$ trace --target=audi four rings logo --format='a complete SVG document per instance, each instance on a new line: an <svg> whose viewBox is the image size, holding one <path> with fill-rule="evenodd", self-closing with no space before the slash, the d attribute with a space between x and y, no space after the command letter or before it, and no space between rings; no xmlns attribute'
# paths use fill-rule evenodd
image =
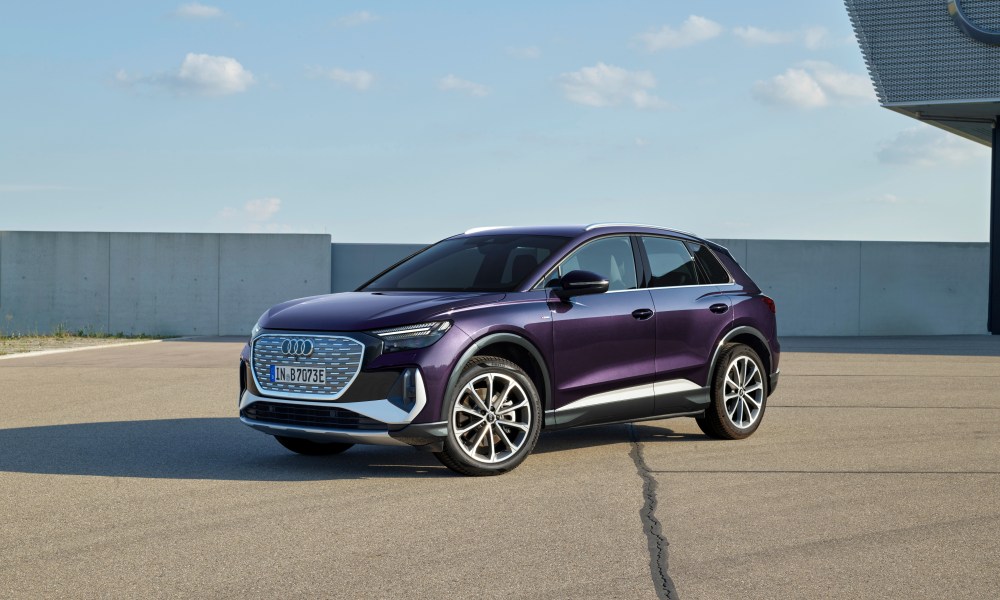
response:
<svg viewBox="0 0 1000 600"><path fill-rule="evenodd" d="M281 351L286 356L308 357L314 352L314 345L312 341L307 339L291 339L285 338L281 340Z"/></svg>
<svg viewBox="0 0 1000 600"><path fill-rule="evenodd" d="M994 45L1000 45L1000 31L996 31L984 29L972 23L964 11L961 5L961 0L947 0L947 10L958 27L965 33L972 38L984 43Z"/></svg>

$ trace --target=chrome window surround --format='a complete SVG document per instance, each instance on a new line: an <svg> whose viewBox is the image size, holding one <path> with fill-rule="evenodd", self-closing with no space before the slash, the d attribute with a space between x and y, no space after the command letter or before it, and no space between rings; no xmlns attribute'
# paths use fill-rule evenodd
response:
<svg viewBox="0 0 1000 600"><path fill-rule="evenodd" d="M313 400L313 404L318 400L335 400L344 394L357 378L360 373L365 354L365 344L355 338L339 335L329 335L298 332L278 333L268 332L261 333L251 340L250 363L250 370L255 384L257 388L272 398L277 398L307 400ZM258 376L256 366L256 347L259 340L265 337L283 338L288 337L302 337L326 339L341 340L347 341L358 346L360 354L355 371L350 378L339 391L333 394L294 392L278 391L269 389L261 385Z"/></svg>

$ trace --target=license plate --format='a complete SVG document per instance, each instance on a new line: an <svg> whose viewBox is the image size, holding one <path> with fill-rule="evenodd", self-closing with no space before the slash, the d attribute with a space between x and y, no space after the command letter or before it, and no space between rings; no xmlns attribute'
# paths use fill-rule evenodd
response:
<svg viewBox="0 0 1000 600"><path fill-rule="evenodd" d="M302 367L292 366L270 365L270 382L275 383L316 384L325 384L326 369L322 367Z"/></svg>

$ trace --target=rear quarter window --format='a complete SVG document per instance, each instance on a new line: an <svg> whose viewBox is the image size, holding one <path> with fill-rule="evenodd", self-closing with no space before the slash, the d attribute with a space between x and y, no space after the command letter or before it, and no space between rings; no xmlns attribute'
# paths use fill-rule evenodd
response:
<svg viewBox="0 0 1000 600"><path fill-rule="evenodd" d="M731 277L719 260L709 248L701 244L689 242L688 246L703 274L707 279L706 283L713 284L725 284L731 282Z"/></svg>

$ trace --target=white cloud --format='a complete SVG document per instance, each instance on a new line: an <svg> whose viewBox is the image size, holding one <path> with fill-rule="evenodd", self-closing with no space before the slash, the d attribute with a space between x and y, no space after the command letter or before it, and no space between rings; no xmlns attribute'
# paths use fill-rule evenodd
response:
<svg viewBox="0 0 1000 600"><path fill-rule="evenodd" d="M247 201L241 208L226 207L221 210L218 216L223 220L234 221L248 221L262 223L270 220L280 211L282 202L279 198L270 197Z"/></svg>
<svg viewBox="0 0 1000 600"><path fill-rule="evenodd" d="M668 106L666 102L652 93L657 84L653 75L647 71L631 71L615 66L599 62L596 66L583 68L578 71L563 74L558 78L566 98L572 102L594 107L610 107L628 104L641 109L651 109L664 108Z"/></svg>
<svg viewBox="0 0 1000 600"><path fill-rule="evenodd" d="M278 198L271 197L269 198L257 199L248 201L244 206L244 210L251 219L257 221L266 221L272 218L281 208L281 200Z"/></svg>
<svg viewBox="0 0 1000 600"><path fill-rule="evenodd" d="M464 92L477 97L483 97L488 95L490 91L487 86L460 78L452 74L449 74L439 80L439 89L447 91L457 91Z"/></svg>
<svg viewBox="0 0 1000 600"><path fill-rule="evenodd" d="M172 76L173 83L176 87L208 95L222 95L243 92L255 81L251 72L247 70L236 60L229 57L200 54L188 53L177 73Z"/></svg>
<svg viewBox="0 0 1000 600"><path fill-rule="evenodd" d="M935 128L925 125L904 130L891 139L881 142L876 152L877 159L884 164L921 167L954 166L974 160L986 160L991 153L987 147Z"/></svg>
<svg viewBox="0 0 1000 600"><path fill-rule="evenodd" d="M877 203L884 204L897 205L906 203L906 201L894 194L889 193L885 193L878 197L873 200Z"/></svg>
<svg viewBox="0 0 1000 600"><path fill-rule="evenodd" d="M652 52L664 49L684 47L710 40L720 35L723 31L723 27L717 23L701 16L690 15L678 29L665 25L660 29L636 35L636 39L644 46L646 50Z"/></svg>
<svg viewBox="0 0 1000 600"><path fill-rule="evenodd" d="M247 70L235 59L228 57L203 54L188 53L180 66L176 71L147 76L129 74L122 69L115 74L115 81L121 85L131 87L142 85L149 85L163 87L178 93L190 93L211 96L218 96L244 92L256 81L253 74Z"/></svg>
<svg viewBox="0 0 1000 600"><path fill-rule="evenodd" d="M282 208L282 202L279 198L269 197L249 201L237 208L231 207L225 207L217 214L220 230L237 231L252 233L312 233L317 231L313 229L298 227L285 223L275 222L275 218Z"/></svg>
<svg viewBox="0 0 1000 600"><path fill-rule="evenodd" d="M541 50L535 46L530 46L526 47L508 47L506 50L507 54L515 58L526 60L533 60L541 57Z"/></svg>
<svg viewBox="0 0 1000 600"><path fill-rule="evenodd" d="M355 27L377 21L381 17L368 11L359 11L350 14L342 16L334 20L334 25L341 27Z"/></svg>
<svg viewBox="0 0 1000 600"><path fill-rule="evenodd" d="M811 50L816 50L829 44L829 34L828 30L822 27L812 27L805 30L802 35L804 45ZM854 39L852 35L848 41L853 45Z"/></svg>
<svg viewBox="0 0 1000 600"><path fill-rule="evenodd" d="M813 109L836 105L867 104L875 99L874 91L867 76L844 71L829 63L818 61L806 61L772 78L756 82L753 88L753 96L759 101L766 104L804 109Z"/></svg>
<svg viewBox="0 0 1000 600"><path fill-rule="evenodd" d="M796 36L794 34L787 32L766 30L752 26L745 27L736 27L731 31L735 36L748 45L772 45L789 43L794 41Z"/></svg>
<svg viewBox="0 0 1000 600"><path fill-rule="evenodd" d="M196 2L180 5L172 14L174 16L178 18L196 20L203 20L223 17L224 13L220 8L203 4Z"/></svg>
<svg viewBox="0 0 1000 600"><path fill-rule="evenodd" d="M374 74L365 70L358 70L352 71L339 68L326 69L318 68L309 69L311 76L327 78L339 84L347 86L359 91L366 91L371 87L375 80Z"/></svg>
<svg viewBox="0 0 1000 600"><path fill-rule="evenodd" d="M751 26L733 28L731 33L745 44L752 46L800 43L808 49L815 50L828 45L829 39L829 32L824 27L813 27L798 31L787 31L769 30Z"/></svg>

